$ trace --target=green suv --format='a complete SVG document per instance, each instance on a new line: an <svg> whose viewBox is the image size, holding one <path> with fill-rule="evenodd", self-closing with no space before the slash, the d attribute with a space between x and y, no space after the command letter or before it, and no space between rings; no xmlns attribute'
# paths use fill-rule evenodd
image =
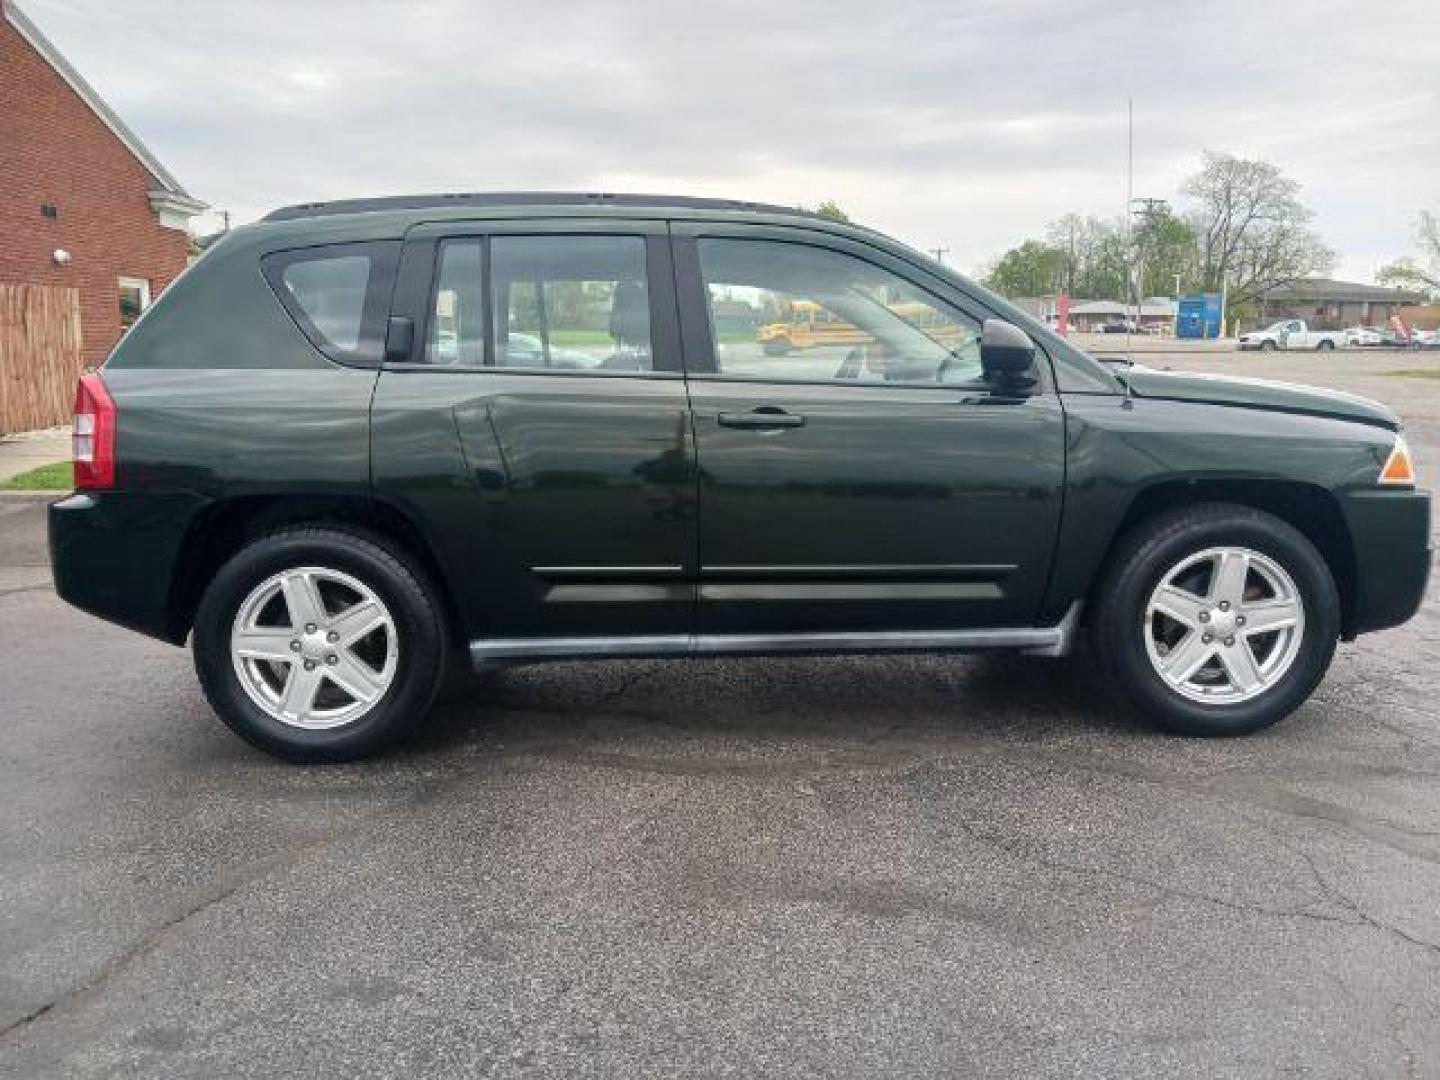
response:
<svg viewBox="0 0 1440 1080"><path fill-rule="evenodd" d="M1292 712L1323 677L1338 640L1399 624L1417 611L1429 572L1429 497L1417 489L1395 414L1375 402L1316 389L1110 366L1090 359L1027 315L935 262L875 232L780 207L718 200L612 195L484 194L362 200L287 207L226 236L156 302L76 393L76 492L50 509L51 550L59 595L88 612L179 645L190 639L200 682L218 714L245 740L293 760L335 760L367 755L417 727L454 662L479 670L551 659L984 650L1063 656L1084 636L1095 664L1122 697L1167 730L1197 734L1249 733ZM763 347L761 328L802 321L827 328L781 356Z"/></svg>

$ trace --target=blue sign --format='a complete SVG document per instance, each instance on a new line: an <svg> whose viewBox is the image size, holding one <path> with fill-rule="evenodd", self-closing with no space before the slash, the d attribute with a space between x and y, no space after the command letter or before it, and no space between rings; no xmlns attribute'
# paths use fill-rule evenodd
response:
<svg viewBox="0 0 1440 1080"><path fill-rule="evenodd" d="M1219 337L1223 314L1221 307L1221 293L1198 293L1181 297L1178 303L1176 333L1177 338L1200 339L1213 339Z"/></svg>

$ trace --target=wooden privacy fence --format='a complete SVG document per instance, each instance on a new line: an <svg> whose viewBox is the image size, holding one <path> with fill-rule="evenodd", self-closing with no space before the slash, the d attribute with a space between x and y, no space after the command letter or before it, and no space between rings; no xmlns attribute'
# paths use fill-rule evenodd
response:
<svg viewBox="0 0 1440 1080"><path fill-rule="evenodd" d="M0 433L24 431L55 426L69 421L73 411L75 381L82 367L79 291L71 287L0 284Z"/></svg>

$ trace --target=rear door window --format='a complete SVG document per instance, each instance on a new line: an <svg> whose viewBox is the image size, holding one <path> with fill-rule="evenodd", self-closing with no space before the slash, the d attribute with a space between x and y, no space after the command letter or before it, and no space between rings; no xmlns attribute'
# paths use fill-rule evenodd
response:
<svg viewBox="0 0 1440 1080"><path fill-rule="evenodd" d="M430 364L585 373L648 372L656 370L646 240L643 236L506 234L487 238L455 238L440 242L426 329L426 359Z"/></svg>

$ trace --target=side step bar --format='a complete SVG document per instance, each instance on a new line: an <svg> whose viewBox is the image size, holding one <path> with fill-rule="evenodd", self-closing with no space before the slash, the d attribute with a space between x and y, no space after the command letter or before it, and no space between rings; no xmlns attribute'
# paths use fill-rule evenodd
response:
<svg viewBox="0 0 1440 1080"><path fill-rule="evenodd" d="M1074 602L1059 623L1049 627L1014 627L947 630L773 634L741 634L661 635L477 639L469 645L472 662L478 670L501 663L573 659L654 658L689 656L835 655L880 652L958 652L989 649L1016 650L1028 655L1059 657L1071 652L1079 623L1081 602Z"/></svg>

